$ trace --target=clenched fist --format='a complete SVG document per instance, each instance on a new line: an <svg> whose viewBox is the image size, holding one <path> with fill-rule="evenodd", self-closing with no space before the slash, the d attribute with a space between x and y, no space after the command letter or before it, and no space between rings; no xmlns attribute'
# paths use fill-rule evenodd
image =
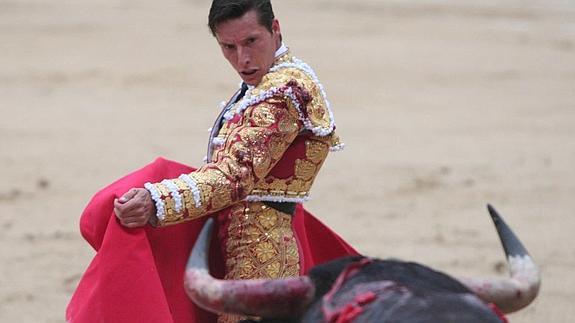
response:
<svg viewBox="0 0 575 323"><path fill-rule="evenodd" d="M145 226L151 220L155 219L155 212L156 214L155 205L150 194L146 189L140 188L132 188L118 199L114 199L114 210L117 217L122 225L129 228L136 228Z"/></svg>

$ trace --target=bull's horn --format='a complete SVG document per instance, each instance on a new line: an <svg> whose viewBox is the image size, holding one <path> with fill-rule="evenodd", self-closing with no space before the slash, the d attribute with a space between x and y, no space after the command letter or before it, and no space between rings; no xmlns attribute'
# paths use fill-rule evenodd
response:
<svg viewBox="0 0 575 323"><path fill-rule="evenodd" d="M539 270L523 245L502 218L492 206L488 204L488 209L496 228L506 254L508 262L510 274L510 278L504 279L479 279L475 278L467 279L461 281L477 294L484 301L493 303L499 307L504 313L510 313L522 309L531 303L537 296L541 282Z"/></svg>
<svg viewBox="0 0 575 323"><path fill-rule="evenodd" d="M275 317L289 317L299 314L310 304L315 292L315 287L307 276L270 280L263 279L257 280L222 280L214 278L209 274L208 263L208 256L211 233L213 226L213 220L209 219L199 235L187 264L185 278L185 289L188 296L199 306L211 312L218 313L236 314L250 316Z"/></svg>

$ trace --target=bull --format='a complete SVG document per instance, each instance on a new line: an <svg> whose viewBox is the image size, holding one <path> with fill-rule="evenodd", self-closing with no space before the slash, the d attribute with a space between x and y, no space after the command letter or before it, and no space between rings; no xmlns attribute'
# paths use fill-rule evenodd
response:
<svg viewBox="0 0 575 323"><path fill-rule="evenodd" d="M421 264L390 259L382 260L360 256L344 257L313 267L306 276L271 280L220 280L211 276L207 264L208 247L213 223L209 221L202 231L193 249L186 268L185 283L186 294L199 306L214 313L224 313L263 318L259 322L277 323L314 322L415 322L419 323L438 322L506 322L501 312L509 313L519 310L530 304L537 296L540 284L539 270L525 248L494 208L488 205L488 209L499 236L506 255L510 274L508 278L490 279L482 278L456 279Z"/></svg>

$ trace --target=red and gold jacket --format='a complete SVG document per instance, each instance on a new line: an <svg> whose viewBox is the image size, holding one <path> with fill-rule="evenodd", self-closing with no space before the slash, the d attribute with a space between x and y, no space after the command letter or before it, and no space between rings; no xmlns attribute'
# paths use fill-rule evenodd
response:
<svg viewBox="0 0 575 323"><path fill-rule="evenodd" d="M240 91L226 105L212 130L207 164L198 169L160 159L114 183L96 195L84 212L81 223L83 235L98 251L68 307L67 320L77 322L107 321L112 322L216 322L215 317L196 307L186 296L181 281L187 257L204 219L176 226L170 225L210 215L217 219L217 240L210 252L211 268L225 279L277 278L301 275L315 264L357 252L300 206L294 204L306 200L315 177L330 149L339 147L332 114L320 83L309 66L288 54L280 55L274 65L258 86ZM127 231L113 217L113 200L130 188L157 179L161 182L145 184L156 204L158 226L170 226L161 230L151 229ZM218 316L218 323L236 322L241 318L233 315ZM118 306L127 296L132 307Z"/></svg>
<svg viewBox="0 0 575 323"><path fill-rule="evenodd" d="M145 187L149 190L156 205L158 225L163 226L182 222L210 214L241 202L303 202L307 200L313 182L329 151L338 149L342 147L335 132L334 118L322 86L314 72L307 64L287 52L277 58L270 70L257 86L238 91L226 105L211 132L207 163L196 171L156 183L146 183Z"/></svg>

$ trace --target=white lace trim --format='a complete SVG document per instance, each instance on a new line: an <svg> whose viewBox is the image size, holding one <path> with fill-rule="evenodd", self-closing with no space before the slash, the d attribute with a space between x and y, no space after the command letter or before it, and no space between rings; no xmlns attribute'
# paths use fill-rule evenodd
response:
<svg viewBox="0 0 575 323"><path fill-rule="evenodd" d="M345 146L346 146L345 143L340 143L336 145L330 147L329 150L332 152L338 152L344 150Z"/></svg>
<svg viewBox="0 0 575 323"><path fill-rule="evenodd" d="M165 205L162 199L160 194L154 186L154 185L148 182L144 184L144 187L150 192L151 196L155 203L156 209L156 217L161 221L165 219Z"/></svg>
<svg viewBox="0 0 575 323"><path fill-rule="evenodd" d="M164 185L169 189L171 197L173 198L174 202L175 212L179 213L183 211L183 200L178 188L176 184L169 180L164 180L160 183Z"/></svg>
<svg viewBox="0 0 575 323"><path fill-rule="evenodd" d="M212 144L215 146L220 146L224 144L225 143L225 139L223 138L218 137L214 137L212 140Z"/></svg>
<svg viewBox="0 0 575 323"><path fill-rule="evenodd" d="M316 133L313 129L308 129L313 131L317 135L324 136L330 134L334 131L335 126L335 122L333 114L330 103L327 97L324 87L317 76L312 68L308 64L297 58L293 56L292 62L287 62L279 64L271 68L269 72L274 72L280 69L285 68L294 68L298 69L302 71L306 74L311 77L314 82L319 88L322 96L324 100L329 114L330 124L328 128L329 132L326 134L321 135ZM324 129L326 128L317 127L318 128Z"/></svg>
<svg viewBox="0 0 575 323"><path fill-rule="evenodd" d="M310 199L309 196L301 197L288 197L280 196L266 195L262 196L258 195L249 195L245 200L249 202L265 202L263 201L272 202L285 202L302 203L306 202Z"/></svg>
<svg viewBox="0 0 575 323"><path fill-rule="evenodd" d="M299 118L304 124L305 129L312 131L316 136L326 136L332 133L335 128L335 123L332 110L323 86L310 66L297 58L293 58L293 62L282 63L270 68L271 73L283 68L296 68L302 71L312 78L319 88L322 95L325 101L329 116L330 122L328 128L319 126L314 127L309 118L306 118L303 112L303 108L297 99L291 87L284 86L279 88L273 87L266 91L256 96L252 95L253 86L249 86L243 98L235 105L235 109L232 107L224 113L224 119L228 120L232 120L236 114L241 114L250 106L255 105L275 96L280 95L287 96L298 111Z"/></svg>
<svg viewBox="0 0 575 323"><path fill-rule="evenodd" d="M197 185L196 181L192 179L189 175L185 174L179 175L179 179L183 180L190 187L196 208L200 208L202 206L201 199L201 193Z"/></svg>

